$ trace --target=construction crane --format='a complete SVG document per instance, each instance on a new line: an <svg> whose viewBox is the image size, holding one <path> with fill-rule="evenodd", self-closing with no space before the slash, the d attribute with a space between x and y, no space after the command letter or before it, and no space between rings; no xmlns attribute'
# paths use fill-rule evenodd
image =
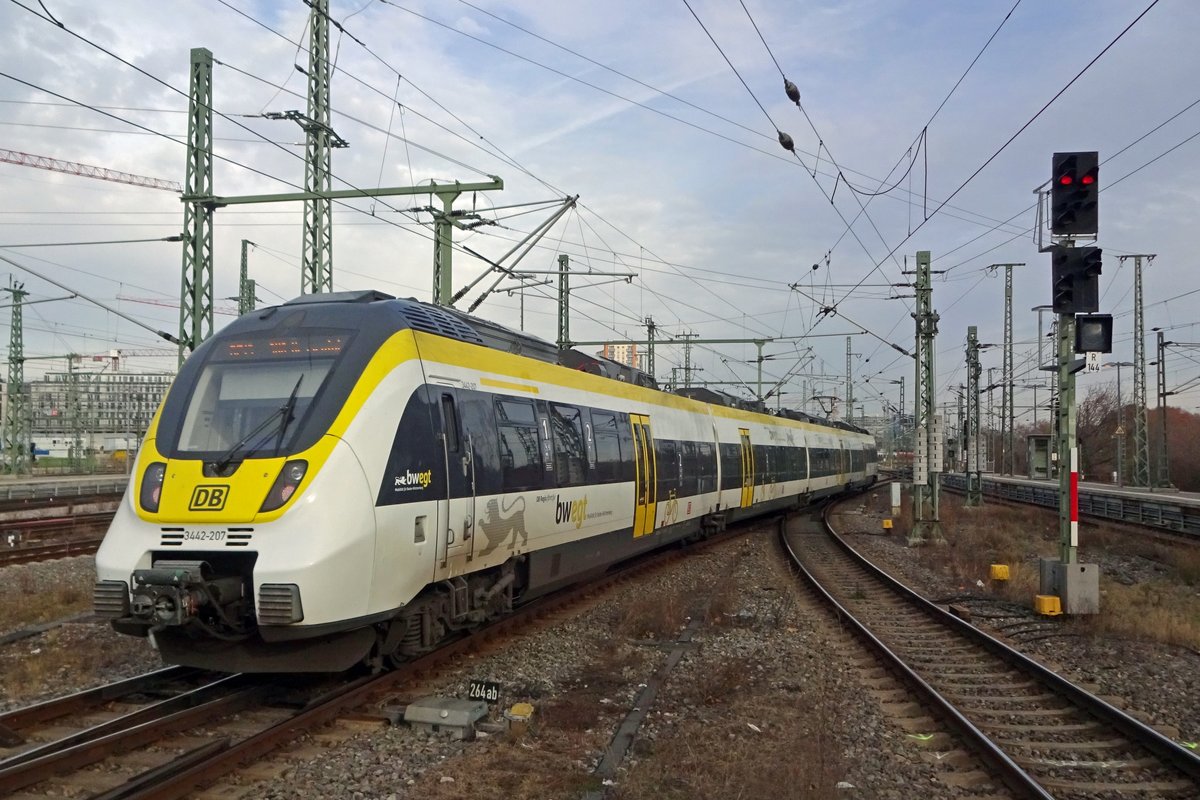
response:
<svg viewBox="0 0 1200 800"><path fill-rule="evenodd" d="M102 370L111 368L112 373L120 371L123 360L128 358L157 357L163 357L178 358L178 350L159 348L148 348L146 349L111 349L106 353L92 354L87 357L93 362L107 362ZM86 356L75 356L76 361L81 360Z"/></svg>
<svg viewBox="0 0 1200 800"><path fill-rule="evenodd" d="M173 192L178 194L182 194L182 186L177 182L142 176L94 166L4 149L0 149L0 162L9 163L69 174Z"/></svg>

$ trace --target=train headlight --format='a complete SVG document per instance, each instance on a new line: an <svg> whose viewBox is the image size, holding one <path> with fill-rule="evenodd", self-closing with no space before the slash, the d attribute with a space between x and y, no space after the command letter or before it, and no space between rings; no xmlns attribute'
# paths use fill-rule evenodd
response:
<svg viewBox="0 0 1200 800"><path fill-rule="evenodd" d="M158 512L165 474L166 464L162 462L154 462L149 465L144 472L139 494L139 502L142 509L147 512L154 513Z"/></svg>
<svg viewBox="0 0 1200 800"><path fill-rule="evenodd" d="M293 496L305 476L307 469L307 462L303 460L292 460L285 463L279 475L272 486L260 508L260 512L267 512L280 508Z"/></svg>

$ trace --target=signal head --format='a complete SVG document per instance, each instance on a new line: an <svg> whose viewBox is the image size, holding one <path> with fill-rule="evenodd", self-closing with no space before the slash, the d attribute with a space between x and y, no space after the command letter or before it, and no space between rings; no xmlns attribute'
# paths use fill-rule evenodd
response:
<svg viewBox="0 0 1200 800"><path fill-rule="evenodd" d="M1098 152L1094 151L1053 153L1052 164L1051 206L1050 224L1052 233L1058 235L1081 234L1094 234L1098 232Z"/></svg>

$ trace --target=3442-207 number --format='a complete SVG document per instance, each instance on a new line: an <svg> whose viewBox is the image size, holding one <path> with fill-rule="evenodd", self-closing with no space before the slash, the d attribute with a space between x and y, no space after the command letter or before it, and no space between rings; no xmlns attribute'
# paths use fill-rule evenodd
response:
<svg viewBox="0 0 1200 800"><path fill-rule="evenodd" d="M226 536L226 530L186 530L183 536L184 540L203 541L222 541Z"/></svg>

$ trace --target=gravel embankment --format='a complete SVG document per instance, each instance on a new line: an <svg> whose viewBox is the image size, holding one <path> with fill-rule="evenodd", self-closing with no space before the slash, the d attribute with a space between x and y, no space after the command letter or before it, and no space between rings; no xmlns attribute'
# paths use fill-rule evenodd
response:
<svg viewBox="0 0 1200 800"><path fill-rule="evenodd" d="M939 769L950 769L887 717L861 680L873 667L850 659L857 649L840 629L802 598L778 553L773 532L764 530L680 561L626 584L591 603L440 676L413 693L465 697L468 678L497 680L505 692L490 718L520 700L535 706L532 728L518 739L502 733L462 744L397 726L365 731L343 724L317 742L302 742L273 770L278 776L272 786L215 786L206 796L283 798L311 793L353 798L410 798L461 800L483 796L579 798L590 792L617 800L644 798L708 798L792 796L893 800L995 797L986 787L955 789L939 778ZM607 781L593 775L616 728L665 661L675 639L697 615L703 619L678 666L666 677L620 770Z"/></svg>
<svg viewBox="0 0 1200 800"><path fill-rule="evenodd" d="M95 579L94 560L90 555L0 568L0 638L42 624L68 620L39 634L0 644L0 711L138 674L162 665L145 641L117 635L107 625L96 622L90 616L92 587Z"/></svg>
<svg viewBox="0 0 1200 800"><path fill-rule="evenodd" d="M475 655L391 702L396 706L429 693L464 698L469 678L499 681L503 695L489 713L493 723L515 702L531 702L536 712L525 735L485 734L472 743L361 720L342 722L302 740L268 765L208 789L204 797L294 797L472 799L482 796L577 798L591 792L616 800L794 796L890 800L1004 797L986 784L957 785L947 773L955 769L927 750L888 714L871 665L845 633L804 597L780 559L771 531L764 531L697 553L533 626L527 633ZM1063 619L1038 638L1020 643L1024 650L1158 723L1200 738L1200 693L1191 677L1200 673L1200 655L1187 649L1086 635L1086 623ZM115 636L105 626L77 624L0 648L0 703L7 707L152 668L157 662L145 641ZM942 577L899 537L852 534L854 545L928 597L938 599L988 596L986 589ZM606 783L593 774L618 726L694 617L701 619L676 668L666 676L622 766ZM91 559L80 558L0 570L0 603L29 602L49 587L91 582ZM1103 569L1135 576L1154 565L1113 555ZM879 531L878 496L858 513L858 531ZM13 669L25 669L31 676L13 683Z"/></svg>
<svg viewBox="0 0 1200 800"><path fill-rule="evenodd" d="M881 529L885 515L883 490L854 508L856 520L845 528L860 532L846 537L857 550L931 601L953 601L983 612L973 619L975 624L1015 646L1023 652L1177 739L1200 740L1200 685L1194 677L1200 673L1200 650L1095 631L1096 621L1088 617L1036 617L1031 611L1032 595L1015 605L992 594L986 573L973 579L955 580L929 567L926 550L907 547L904 536L873 535ZM1147 585L1168 573L1163 564L1141 555L1113 552L1090 546L1085 534L1080 551L1080 560L1101 565L1101 614L1121 612L1113 608L1103 587L1106 579L1125 586ZM943 495L943 503L960 504L959 497ZM1036 557L1029 556L1025 565L1036 573ZM1191 595L1200 598L1200 588L1192 587ZM1200 619L1191 620L1193 630L1200 625Z"/></svg>

